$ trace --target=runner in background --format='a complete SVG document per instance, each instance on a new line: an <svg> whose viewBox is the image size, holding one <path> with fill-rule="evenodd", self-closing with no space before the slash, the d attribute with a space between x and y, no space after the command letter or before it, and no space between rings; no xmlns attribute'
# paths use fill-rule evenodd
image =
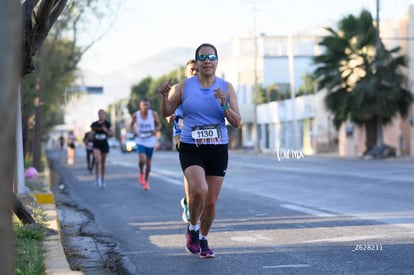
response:
<svg viewBox="0 0 414 275"><path fill-rule="evenodd" d="M95 160L93 154L93 135L91 131L90 131L86 133L85 134L83 140L85 146L86 154L87 170L88 170L91 175L92 173L93 167L95 163Z"/></svg>
<svg viewBox="0 0 414 275"><path fill-rule="evenodd" d="M166 118L169 124L173 122L173 136L175 143L177 151L179 151L180 140L181 130L183 127L183 114L182 105L179 105L174 114ZM188 223L190 219L189 206L188 208L189 194L189 190L187 178L183 177L185 196L180 200L180 204L183 209L182 216L182 220L186 223ZM184 74L186 78L191 78L197 74L196 61L195 59L190 59L186 64L185 71L184 69Z"/></svg>
<svg viewBox="0 0 414 275"><path fill-rule="evenodd" d="M91 124L91 129L93 136L93 152L95 160L95 169L96 179L95 183L98 187L103 188L107 187L104 181L105 173L105 167L107 155L109 153L109 149L108 138L114 135L111 129L111 124L106 118L106 114L104 110L100 109L98 112L99 119Z"/></svg>
<svg viewBox="0 0 414 275"><path fill-rule="evenodd" d="M139 157L138 161L139 175L138 181L143 187L146 191L150 189L149 184L149 177L151 169L151 163L155 145L157 140L156 133L161 130L161 123L158 114L150 108L150 103L148 99L142 99L140 102L140 109L133 114L132 120L130 126L130 131L134 134L138 153Z"/></svg>

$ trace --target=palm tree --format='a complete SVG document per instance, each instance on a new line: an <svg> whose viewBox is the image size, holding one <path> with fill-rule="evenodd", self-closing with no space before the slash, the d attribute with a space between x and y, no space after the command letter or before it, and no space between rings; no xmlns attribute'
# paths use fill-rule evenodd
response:
<svg viewBox="0 0 414 275"><path fill-rule="evenodd" d="M349 121L361 126L365 126L366 132L366 147L368 151L377 146L382 145L382 135L377 135L377 128L382 126L376 122L389 123L396 114L406 116L413 98L407 87L407 77L402 73L402 68L406 66L405 56L399 55L400 47L387 50L380 40L380 47L376 48L377 38L376 31L371 14L364 9L358 17L351 15L344 18L339 22L338 31L328 28L329 35L323 37L319 45L325 49L324 53L314 58L315 69L312 76L317 80L319 90L324 88L329 92L324 101L328 110L332 112L334 125L338 128L345 122Z"/></svg>

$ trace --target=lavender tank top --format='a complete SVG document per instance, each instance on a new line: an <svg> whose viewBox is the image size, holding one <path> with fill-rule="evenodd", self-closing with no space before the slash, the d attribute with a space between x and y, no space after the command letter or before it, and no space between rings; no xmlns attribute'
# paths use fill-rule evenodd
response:
<svg viewBox="0 0 414 275"><path fill-rule="evenodd" d="M228 136L227 129L225 125L225 115L219 100L214 97L214 90L219 88L225 92L228 101L226 81L224 79L216 77L214 84L208 88L203 88L200 84L197 77L193 77L186 80L182 98L182 102L184 125L183 129L182 129L180 141L185 143L196 144L228 144Z"/></svg>

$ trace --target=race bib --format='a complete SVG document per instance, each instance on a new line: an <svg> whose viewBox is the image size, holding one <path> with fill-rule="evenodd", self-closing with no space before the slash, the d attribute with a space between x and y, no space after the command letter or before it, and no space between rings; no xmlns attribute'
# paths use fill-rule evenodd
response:
<svg viewBox="0 0 414 275"><path fill-rule="evenodd" d="M181 117L180 119L179 117L178 121L177 125L178 123L178 128L181 129L183 129L184 125L183 119Z"/></svg>
<svg viewBox="0 0 414 275"><path fill-rule="evenodd" d="M196 144L202 144L217 143L220 139L221 141L221 131L219 123L214 125L205 125L192 127L192 138L195 140Z"/></svg>
<svg viewBox="0 0 414 275"><path fill-rule="evenodd" d="M106 138L106 134L95 134L95 139L98 140L105 140Z"/></svg>
<svg viewBox="0 0 414 275"><path fill-rule="evenodd" d="M148 138L153 136L153 132L151 131L147 131L143 132L140 132L139 135L140 138Z"/></svg>

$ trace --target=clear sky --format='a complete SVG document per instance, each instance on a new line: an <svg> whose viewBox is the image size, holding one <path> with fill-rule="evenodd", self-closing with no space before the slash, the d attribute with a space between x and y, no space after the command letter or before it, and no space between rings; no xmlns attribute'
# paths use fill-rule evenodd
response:
<svg viewBox="0 0 414 275"><path fill-rule="evenodd" d="M97 73L107 73L172 47L183 46L195 49L199 44L206 42L217 44L228 41L231 36L245 35L254 33L256 21L256 33L264 33L270 35L280 35L298 32L302 30L331 20L336 21L349 14L357 15L364 8L370 11L375 18L376 10L376 0L122 0L122 5L115 23L111 30L105 34L104 38L96 43L83 58L80 67ZM401 17L408 7L414 0L380 0L380 18L388 19Z"/></svg>

